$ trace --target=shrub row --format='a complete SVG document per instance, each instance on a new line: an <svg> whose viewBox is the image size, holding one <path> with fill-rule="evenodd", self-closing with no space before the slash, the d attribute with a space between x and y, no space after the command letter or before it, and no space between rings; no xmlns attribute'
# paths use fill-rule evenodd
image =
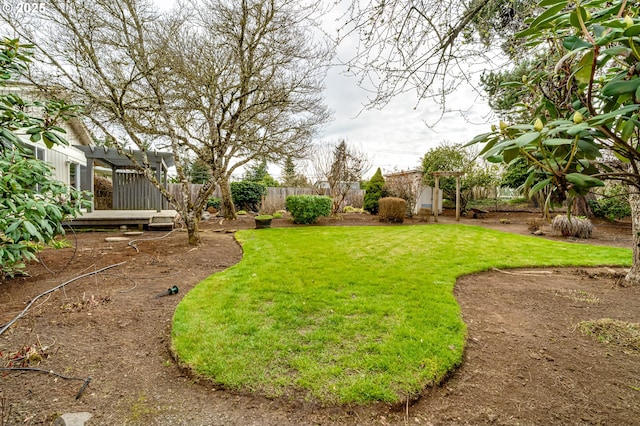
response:
<svg viewBox="0 0 640 426"><path fill-rule="evenodd" d="M287 197L285 202L286 208L292 216L294 223L301 224L310 224L315 222L320 216L330 216L332 204L332 200L329 196L306 195L291 195Z"/></svg>

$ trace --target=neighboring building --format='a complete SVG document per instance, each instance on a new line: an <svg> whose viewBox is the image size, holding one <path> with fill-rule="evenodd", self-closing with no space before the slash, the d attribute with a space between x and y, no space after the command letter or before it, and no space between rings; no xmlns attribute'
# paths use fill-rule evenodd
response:
<svg viewBox="0 0 640 426"><path fill-rule="evenodd" d="M409 170L407 171L402 171L385 175L385 183L387 187L392 188L395 192L402 193L405 197L416 200L413 206L413 214L417 214L421 208L433 209L433 196L434 188L423 185L422 174L421 170ZM439 190L438 213L442 213L442 209L443 191Z"/></svg>

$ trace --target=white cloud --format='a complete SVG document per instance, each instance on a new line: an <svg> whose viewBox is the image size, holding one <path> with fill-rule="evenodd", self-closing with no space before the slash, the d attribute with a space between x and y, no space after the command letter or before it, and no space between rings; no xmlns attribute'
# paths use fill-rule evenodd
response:
<svg viewBox="0 0 640 426"><path fill-rule="evenodd" d="M380 110L363 110L363 106L367 103L369 93L358 86L358 78L344 75L346 66L336 65L329 71L326 81L325 99L327 104L334 112L334 120L319 135L319 140L335 142L340 139L359 145L369 153L373 166L371 174L379 167L387 172L396 169L410 169L418 166L421 158L427 151L445 141L458 143L470 141L475 135L489 131L491 110L477 92L467 84L460 85L459 89L445 98L448 112L443 115L439 106L433 101L425 100L416 105L416 97L410 93L394 98ZM342 62L352 57L357 48L357 39L351 38L344 41L338 48L337 56ZM336 18L341 12L335 8L326 18L324 24L328 32L335 31L339 25Z"/></svg>
<svg viewBox="0 0 640 426"><path fill-rule="evenodd" d="M437 146L443 141L456 142L467 142L476 135L488 131L490 110L486 103L481 101L476 93L468 86L462 86L459 91L448 97L446 107L451 111L442 115L439 105L426 100L416 106L416 99L410 95L395 98L380 110L364 110L363 106L367 101L367 91L358 87L356 78L339 75L340 69L336 67L330 71L326 81L325 99L328 105L334 112L334 120L319 134L319 139L325 141L336 141L344 138L349 142L362 146L369 154L373 164L373 172L378 166L385 171L414 168L418 165L421 157L430 149Z"/></svg>

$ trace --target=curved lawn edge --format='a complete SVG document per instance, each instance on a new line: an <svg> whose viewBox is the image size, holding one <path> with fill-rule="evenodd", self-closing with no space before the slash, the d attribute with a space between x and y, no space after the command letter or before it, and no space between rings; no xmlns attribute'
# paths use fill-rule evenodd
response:
<svg viewBox="0 0 640 426"><path fill-rule="evenodd" d="M457 277L494 268L630 265L632 252L627 249L565 243L507 233L474 226L446 224L408 227L312 227L241 231L236 235L244 250L244 257L238 264L201 282L182 299L175 312L172 333L172 349L180 361L196 374L206 377L226 388L252 391L272 397L279 396L318 400L324 403L359 404L378 402L395 403L420 394L424 388L438 382L462 362L466 331L453 290Z"/></svg>

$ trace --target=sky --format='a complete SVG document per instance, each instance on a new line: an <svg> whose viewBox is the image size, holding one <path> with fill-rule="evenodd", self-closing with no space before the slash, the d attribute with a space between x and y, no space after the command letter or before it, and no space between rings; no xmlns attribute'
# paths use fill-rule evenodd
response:
<svg viewBox="0 0 640 426"><path fill-rule="evenodd" d="M381 109L363 109L370 94L358 85L357 77L345 75L346 65L336 65L330 69L325 82L326 88L324 94L327 105L334 113L334 120L319 134L319 140L333 142L343 139L369 154L372 166L370 176L379 167L385 172L418 168L422 157L426 152L444 142L465 143L477 135L489 131L491 124L491 111L484 99L470 85L461 85L458 91L446 97L446 109L450 111L443 115L439 105L432 100L424 100L417 104L417 99L411 92L395 98ZM351 38L337 48L335 64L344 63L352 57L358 42L357 38ZM340 26L340 5L329 13L323 21L323 26L328 33L335 32Z"/></svg>
<svg viewBox="0 0 640 426"><path fill-rule="evenodd" d="M334 114L334 119L319 135L320 140L332 142L342 139L369 153L372 166L371 175L379 167L385 172L414 169L419 166L421 158L426 152L444 142L462 143L470 141L475 135L490 131L490 109L485 101L470 87L463 86L455 93L447 97L447 109L452 111L441 116L440 106L433 101L425 100L416 105L416 98L409 94L395 98L380 110L362 109L367 102L368 93L357 85L357 78L344 75L344 67L338 66L330 70L326 80L325 101Z"/></svg>
<svg viewBox="0 0 640 426"><path fill-rule="evenodd" d="M334 66L330 68L325 83L324 99L327 105L333 112L333 121L324 127L314 142L320 143L329 142L334 143L343 139L361 151L367 152L372 167L365 178L370 178L379 166L384 173L418 168L422 157L426 152L444 142L462 143L470 141L477 134L489 132L491 123L491 112L486 102L468 85L461 86L459 90L447 97L447 109L461 112L450 112L441 117L440 106L433 101L425 100L416 105L416 98L410 94L395 98L383 108L378 110L363 109L370 94L358 86L356 77L345 75L346 66L340 64L349 59L358 40L351 40L338 47ZM340 24L337 19L340 12L336 11L326 17L322 24L330 35ZM172 6L175 0L153 0L161 9L166 10ZM268 170L274 178L279 179L281 174L280 166L271 165Z"/></svg>

